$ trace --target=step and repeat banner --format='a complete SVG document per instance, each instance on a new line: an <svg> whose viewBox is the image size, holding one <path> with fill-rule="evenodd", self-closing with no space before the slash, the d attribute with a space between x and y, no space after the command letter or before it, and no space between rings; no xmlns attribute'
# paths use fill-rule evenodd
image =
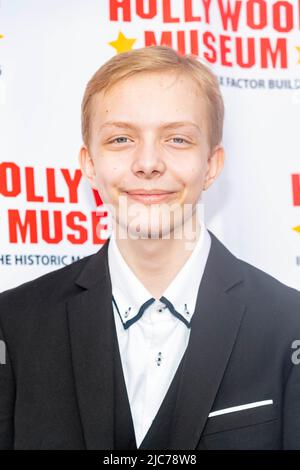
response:
<svg viewBox="0 0 300 470"><path fill-rule="evenodd" d="M98 237L96 228L106 214L101 208L102 201L97 193L92 191L79 170L78 154L81 143L80 120L80 107L85 85L93 73L112 56L136 48L153 45L167 45L182 53L193 53L207 63L218 76L225 103L224 145L226 152L226 163L220 178L205 194L205 220L207 225L235 255L265 271L290 286L300 289L300 0L281 1L263 0L47 0L1 0L0 5L0 292L62 267L99 250L104 241Z"/></svg>

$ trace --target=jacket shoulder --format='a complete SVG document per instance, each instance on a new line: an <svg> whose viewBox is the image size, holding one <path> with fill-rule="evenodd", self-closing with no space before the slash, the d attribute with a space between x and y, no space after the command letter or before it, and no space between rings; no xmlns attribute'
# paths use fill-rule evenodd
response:
<svg viewBox="0 0 300 470"><path fill-rule="evenodd" d="M257 336L271 337L279 349L279 343L285 344L289 346L295 338L300 338L300 292L296 289L288 286L271 275L243 260L239 260L239 262L244 274L244 297L246 300L246 304L250 307L246 313L247 323L249 322L254 326L256 331L259 324L261 332Z"/></svg>
<svg viewBox="0 0 300 470"><path fill-rule="evenodd" d="M11 288L0 293L0 317L13 315L14 313L25 312L27 306L40 305L44 302L48 305L62 301L74 292L76 292L76 286L74 282L77 277L86 264L93 255L87 256L68 265L45 274L34 279L23 283L18 286Z"/></svg>
<svg viewBox="0 0 300 470"><path fill-rule="evenodd" d="M239 259L239 262L243 271L245 280L249 288L267 302L272 300L279 306L289 303L292 307L293 305L299 309L300 305L300 291L287 285L259 268L243 260Z"/></svg>
<svg viewBox="0 0 300 470"><path fill-rule="evenodd" d="M300 329L300 291L283 283L270 274L240 258L233 254L211 231L210 233L212 238L215 255L216 254L214 262L225 283L228 278L232 277L232 272L235 273L233 278L235 281L233 293L243 302L251 308L252 315L257 319L262 319L261 315L270 322L276 318L280 321L286 320L291 325L295 325L298 332Z"/></svg>

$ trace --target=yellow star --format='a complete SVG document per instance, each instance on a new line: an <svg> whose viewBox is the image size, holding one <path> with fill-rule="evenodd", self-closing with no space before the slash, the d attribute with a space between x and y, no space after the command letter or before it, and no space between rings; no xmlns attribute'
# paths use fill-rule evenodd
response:
<svg viewBox="0 0 300 470"><path fill-rule="evenodd" d="M296 48L299 54L298 62L296 63L300 64L300 46L296 46Z"/></svg>
<svg viewBox="0 0 300 470"><path fill-rule="evenodd" d="M127 52L127 51L131 50L133 45L136 40L137 39L131 38L126 38L120 30L118 36L117 40L108 43L108 44L115 48L117 53Z"/></svg>
<svg viewBox="0 0 300 470"><path fill-rule="evenodd" d="M0 34L0 39L5 37L4 36L4 35Z"/></svg>
<svg viewBox="0 0 300 470"><path fill-rule="evenodd" d="M299 233L300 233L300 226L295 226L297 227L293 227L293 231L294 230Z"/></svg>

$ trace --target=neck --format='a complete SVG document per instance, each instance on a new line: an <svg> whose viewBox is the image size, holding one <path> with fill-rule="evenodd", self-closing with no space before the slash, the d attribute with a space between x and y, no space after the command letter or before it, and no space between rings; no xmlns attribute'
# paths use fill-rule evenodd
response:
<svg viewBox="0 0 300 470"><path fill-rule="evenodd" d="M115 235L116 242L122 256L130 268L154 298L159 299L191 255L194 248L199 238L201 227L197 223L195 232L192 238L183 237L180 239L171 238L167 239L155 239L151 238L143 239L119 238Z"/></svg>

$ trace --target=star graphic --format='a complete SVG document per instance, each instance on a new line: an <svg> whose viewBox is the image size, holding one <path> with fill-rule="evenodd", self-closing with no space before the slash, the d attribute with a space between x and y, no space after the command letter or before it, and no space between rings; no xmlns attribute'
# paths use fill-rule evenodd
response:
<svg viewBox="0 0 300 470"><path fill-rule="evenodd" d="M132 50L132 47L134 43L136 40L135 38L126 38L121 31L119 31L118 38L114 41L109 42L108 44L115 48L117 53L128 52L126 51Z"/></svg>
<svg viewBox="0 0 300 470"><path fill-rule="evenodd" d="M295 226L297 227L293 227L293 231L294 230L299 233L300 233L300 226Z"/></svg>
<svg viewBox="0 0 300 470"><path fill-rule="evenodd" d="M5 37L4 36L4 35L0 34L0 39Z"/></svg>
<svg viewBox="0 0 300 470"><path fill-rule="evenodd" d="M298 62L296 63L300 64L300 46L296 46L296 48L298 52L299 55Z"/></svg>

